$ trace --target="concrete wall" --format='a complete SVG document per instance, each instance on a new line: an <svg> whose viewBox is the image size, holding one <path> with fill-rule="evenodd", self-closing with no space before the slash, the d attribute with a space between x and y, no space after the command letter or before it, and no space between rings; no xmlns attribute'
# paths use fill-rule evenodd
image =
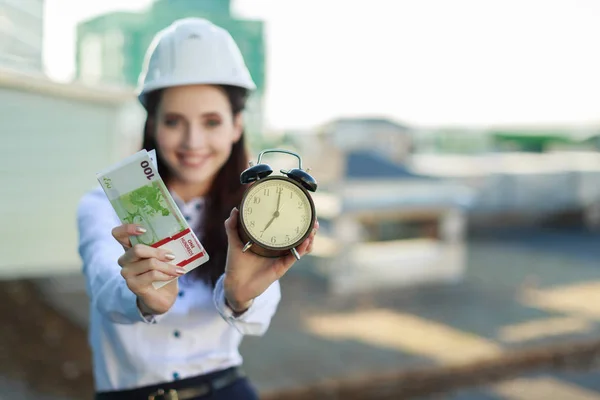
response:
<svg viewBox="0 0 600 400"><path fill-rule="evenodd" d="M347 213L336 218L333 222L332 237L318 236L315 242L314 261L314 272L326 280L330 291L337 294L346 294L364 292L381 288L392 288L416 286L424 284L445 284L458 282L463 278L466 268L466 250L465 233L466 219L464 211L454 207L429 209L410 209L405 207L403 211L399 209L381 212L372 210L367 214ZM423 237L379 242L366 241L362 231L362 219L367 217L379 221L393 221L411 220L418 215L437 220L440 230L440 238Z"/></svg>
<svg viewBox="0 0 600 400"><path fill-rule="evenodd" d="M470 210L471 215L491 215L507 213L523 214L532 217L541 217L556 213L584 208L592 204L600 204L600 154L596 152L563 152L559 153L531 154L527 153L485 154L474 156L436 155L417 155L412 158L412 164L417 172L442 178L474 188L478 193L477 199Z"/></svg>
<svg viewBox="0 0 600 400"><path fill-rule="evenodd" d="M1 184L0 189L0 239L4 255L0 258L0 278L45 275L79 270L80 264L77 249L76 208L80 197L88 190L97 185L95 173L123 156L125 152L121 141L124 134L122 109L135 100L132 93L113 91L103 91L54 83L43 79L5 73L0 73L0 118L1 122L0 169ZM133 127L129 118L127 128Z"/></svg>

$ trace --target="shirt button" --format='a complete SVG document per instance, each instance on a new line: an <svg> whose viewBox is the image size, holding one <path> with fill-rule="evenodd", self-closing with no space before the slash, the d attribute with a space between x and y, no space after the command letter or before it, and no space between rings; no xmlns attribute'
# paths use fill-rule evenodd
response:
<svg viewBox="0 0 600 400"><path fill-rule="evenodd" d="M187 215L185 217L186 221L188 221L188 223L191 219L191 217Z"/></svg>
<svg viewBox="0 0 600 400"><path fill-rule="evenodd" d="M176 338L179 338L180 336L180 332L177 330L175 330L174 333L173 333Z"/></svg>
<svg viewBox="0 0 600 400"><path fill-rule="evenodd" d="M196 208L197 210L201 210L203 207L202 203L198 203L197 205L196 203Z"/></svg>
<svg viewBox="0 0 600 400"><path fill-rule="evenodd" d="M179 297L183 297L184 293L184 291L179 291L178 295Z"/></svg>
<svg viewBox="0 0 600 400"><path fill-rule="evenodd" d="M173 373L173 377L176 381L177 380L180 378L180 375L176 372Z"/></svg>

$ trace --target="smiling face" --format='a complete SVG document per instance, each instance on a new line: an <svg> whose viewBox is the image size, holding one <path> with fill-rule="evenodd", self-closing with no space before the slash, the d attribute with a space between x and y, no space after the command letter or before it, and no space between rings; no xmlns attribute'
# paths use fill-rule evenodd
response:
<svg viewBox="0 0 600 400"><path fill-rule="evenodd" d="M229 158L233 144L239 140L242 133L242 125L241 114L234 116L229 100L224 90L216 86L202 85L190 85L169 88L163 91L155 116L155 134L157 150L172 176L169 186L183 198L206 195L215 176Z"/></svg>

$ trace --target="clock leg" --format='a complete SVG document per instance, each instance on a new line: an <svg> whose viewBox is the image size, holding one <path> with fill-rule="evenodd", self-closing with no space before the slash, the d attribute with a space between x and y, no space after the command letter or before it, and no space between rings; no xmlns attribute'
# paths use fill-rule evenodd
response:
<svg viewBox="0 0 600 400"><path fill-rule="evenodd" d="M242 252L245 252L254 244L250 241L243 247Z"/></svg>
<svg viewBox="0 0 600 400"><path fill-rule="evenodd" d="M300 260L300 256L295 248L292 248L291 251L294 256L297 260Z"/></svg>

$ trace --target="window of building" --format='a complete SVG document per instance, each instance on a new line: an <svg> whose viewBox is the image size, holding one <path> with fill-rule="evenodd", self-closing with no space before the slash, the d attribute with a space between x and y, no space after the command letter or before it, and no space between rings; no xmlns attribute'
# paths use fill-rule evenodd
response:
<svg viewBox="0 0 600 400"><path fill-rule="evenodd" d="M93 84L99 82L102 77L102 42L100 36L93 34L89 34L84 36L81 43L80 54L80 78L87 83Z"/></svg>
<svg viewBox="0 0 600 400"><path fill-rule="evenodd" d="M414 220L392 219L376 221L367 221L363 223L363 226L367 242L372 242L391 241L413 239L440 239L439 224L438 218L431 217Z"/></svg>
<svg viewBox="0 0 600 400"><path fill-rule="evenodd" d="M123 51L125 40L123 33L118 30L110 30L105 33L104 38L104 50L103 58L105 78L113 83L118 82L124 82L124 58Z"/></svg>
<svg viewBox="0 0 600 400"><path fill-rule="evenodd" d="M4 4L11 8L17 9L24 13L26 13L40 21L40 25L43 17L44 1L42 0L3 0Z"/></svg>

